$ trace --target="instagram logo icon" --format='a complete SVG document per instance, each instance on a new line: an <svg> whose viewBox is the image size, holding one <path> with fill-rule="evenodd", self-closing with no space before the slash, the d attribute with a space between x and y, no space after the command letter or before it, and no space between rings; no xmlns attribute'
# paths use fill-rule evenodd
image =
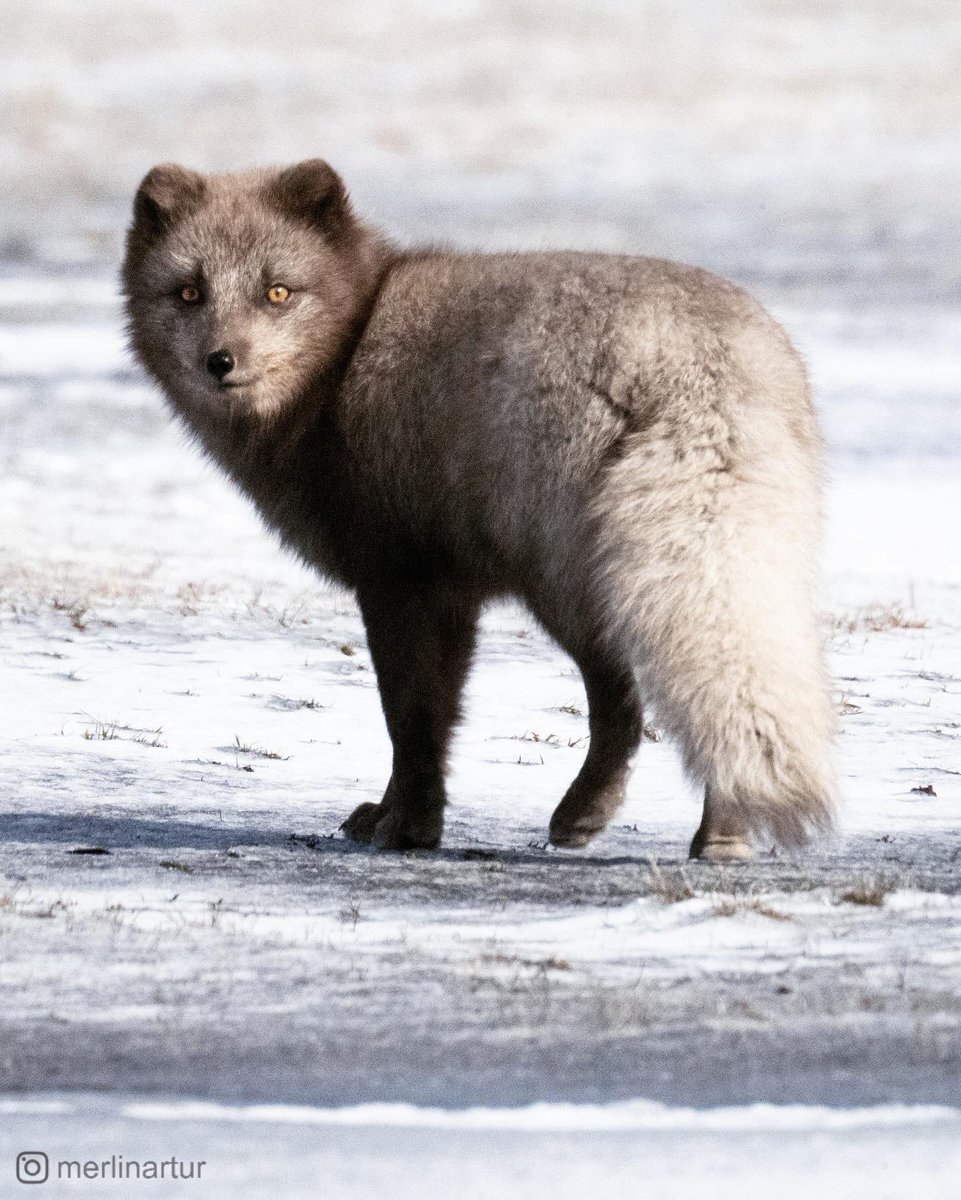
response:
<svg viewBox="0 0 961 1200"><path fill-rule="evenodd" d="M47 1181L49 1170L49 1161L46 1153L37 1151L33 1152L27 1151L18 1154L16 1162L16 1175L18 1182L26 1184L41 1184Z"/></svg>

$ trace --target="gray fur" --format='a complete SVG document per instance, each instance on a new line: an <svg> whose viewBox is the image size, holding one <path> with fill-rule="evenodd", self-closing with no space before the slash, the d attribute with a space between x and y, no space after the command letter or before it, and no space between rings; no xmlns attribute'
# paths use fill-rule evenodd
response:
<svg viewBox="0 0 961 1200"><path fill-rule="evenodd" d="M169 167L154 169L139 192L125 270L133 346L205 450L254 498L268 523L310 564L357 591L370 634L395 751L395 773L383 802L353 814L347 832L384 845L435 844L440 835L444 757L480 603L503 594L520 597L581 666L591 699L592 744L587 763L551 822L553 841L582 845L616 810L640 731L640 698L678 742L689 772L706 786L705 816L691 851L717 858L745 856L751 832L794 846L830 823L834 791L831 755L833 721L815 611L822 447L801 362L781 328L743 291L701 270L653 259L572 253L514 254L401 253L354 217L339 179L322 163L289 170L206 177ZM243 386L226 391L203 372L204 357L229 345ZM264 287L279 280L298 297L288 312L264 307ZM200 272L204 305L188 310L171 297ZM390 610L406 606L410 618L389 636ZM445 659L458 664L443 681Z"/></svg>

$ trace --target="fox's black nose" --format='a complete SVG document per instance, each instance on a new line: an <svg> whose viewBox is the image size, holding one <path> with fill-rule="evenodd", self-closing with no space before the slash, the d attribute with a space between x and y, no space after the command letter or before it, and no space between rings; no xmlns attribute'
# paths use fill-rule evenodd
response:
<svg viewBox="0 0 961 1200"><path fill-rule="evenodd" d="M228 350L222 349L209 353L206 359L206 370L219 381L223 380L235 366L235 360L233 356Z"/></svg>

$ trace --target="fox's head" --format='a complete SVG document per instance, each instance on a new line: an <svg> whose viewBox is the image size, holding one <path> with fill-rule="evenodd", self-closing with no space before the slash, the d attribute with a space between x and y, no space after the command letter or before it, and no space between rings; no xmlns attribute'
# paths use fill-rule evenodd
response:
<svg viewBox="0 0 961 1200"><path fill-rule="evenodd" d="M325 161L310 160L288 168L206 176L173 164L155 166L137 189L123 272L131 343L136 354L185 416L201 424L240 413L269 417L277 413L337 359L377 281L384 250L379 237L354 217L342 180Z"/></svg>

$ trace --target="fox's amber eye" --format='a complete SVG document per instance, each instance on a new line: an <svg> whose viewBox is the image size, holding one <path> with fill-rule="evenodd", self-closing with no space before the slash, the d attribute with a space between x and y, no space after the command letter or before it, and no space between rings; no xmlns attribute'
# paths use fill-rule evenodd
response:
<svg viewBox="0 0 961 1200"><path fill-rule="evenodd" d="M180 299L187 304L195 304L199 302L200 298L200 294L198 289L190 285L185 285L180 292Z"/></svg>
<svg viewBox="0 0 961 1200"><path fill-rule="evenodd" d="M287 301L290 295L290 290L282 285L272 285L267 292L267 297L270 302L274 304L281 304Z"/></svg>

